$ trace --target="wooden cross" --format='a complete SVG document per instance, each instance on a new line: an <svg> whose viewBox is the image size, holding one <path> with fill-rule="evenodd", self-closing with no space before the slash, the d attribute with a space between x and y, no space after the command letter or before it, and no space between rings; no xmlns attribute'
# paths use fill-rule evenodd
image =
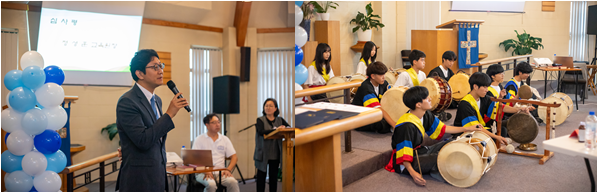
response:
<svg viewBox="0 0 597 192"><path fill-rule="evenodd" d="M469 30L467 30L467 41L461 41L460 47L462 48L466 48L467 49L466 64L469 65L471 64L470 55L471 57L471 48L477 47L477 41L471 41L471 31Z"/></svg>

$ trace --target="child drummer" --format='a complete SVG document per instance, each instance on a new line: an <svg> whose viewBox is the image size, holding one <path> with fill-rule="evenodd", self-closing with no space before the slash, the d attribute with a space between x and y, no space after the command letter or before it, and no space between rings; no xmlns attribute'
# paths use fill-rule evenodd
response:
<svg viewBox="0 0 597 192"><path fill-rule="evenodd" d="M445 133L458 133L468 131L482 131L481 126L476 125L464 127L447 126L430 112L431 107L431 100L427 88L420 86L416 86L407 90L404 94L403 101L406 106L410 108L410 112L401 116L396 124L392 139L392 147L394 150L391 160L385 168L389 171L398 173L407 174L411 176L417 185L425 185L426 181L421 174L426 174L430 173L434 178L441 177L437 168L437 155L440 149L451 140L437 143L431 146L421 146L425 136L435 140L441 140Z"/></svg>

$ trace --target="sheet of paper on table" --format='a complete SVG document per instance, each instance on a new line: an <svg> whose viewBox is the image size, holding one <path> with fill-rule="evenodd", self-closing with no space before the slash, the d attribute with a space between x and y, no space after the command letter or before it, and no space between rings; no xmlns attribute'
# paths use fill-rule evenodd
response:
<svg viewBox="0 0 597 192"><path fill-rule="evenodd" d="M372 110L373 108L358 106L350 104L342 104L334 103L322 102L318 102L316 103L308 104L295 108L295 115L299 113L296 113L296 109L304 107L307 108L324 109L328 109L341 111L354 112L363 113L361 112Z"/></svg>

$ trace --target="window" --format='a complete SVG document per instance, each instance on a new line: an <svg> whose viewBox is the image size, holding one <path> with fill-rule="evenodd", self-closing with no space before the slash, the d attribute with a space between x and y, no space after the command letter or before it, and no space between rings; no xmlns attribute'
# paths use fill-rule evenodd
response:
<svg viewBox="0 0 597 192"><path fill-rule="evenodd" d="M203 47L193 46L190 50L190 95L189 104L192 110L190 116L191 121L190 124L190 138L192 142L198 136L206 132L206 128L202 120L207 114L212 113L212 78L215 76L219 76L222 72L222 52L220 48Z"/></svg>
<svg viewBox="0 0 597 192"><path fill-rule="evenodd" d="M268 98L275 98L278 102L278 108L280 111L280 117L284 118L292 127L294 124L294 74L294 48L267 48L267 49L258 49L258 100L257 104L258 114L261 117L263 109L263 102Z"/></svg>

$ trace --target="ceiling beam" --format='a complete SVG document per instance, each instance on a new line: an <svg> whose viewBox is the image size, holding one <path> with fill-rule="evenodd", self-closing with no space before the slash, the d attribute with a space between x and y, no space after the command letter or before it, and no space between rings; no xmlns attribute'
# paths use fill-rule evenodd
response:
<svg viewBox="0 0 597 192"><path fill-rule="evenodd" d="M41 12L41 7L39 6L30 5L26 4L9 2L1 2L1 8L6 9L20 10L29 11Z"/></svg>
<svg viewBox="0 0 597 192"><path fill-rule="evenodd" d="M236 29L236 34L237 46L242 47L244 46L245 41L247 33L248 24L251 6L251 2L238 1L237 3L236 1L236 6L234 22L234 26Z"/></svg>
<svg viewBox="0 0 597 192"><path fill-rule="evenodd" d="M257 33L294 33L295 31L295 27L289 27L287 28L259 28L257 29Z"/></svg>
<svg viewBox="0 0 597 192"><path fill-rule="evenodd" d="M155 19L143 18L142 24L147 24L163 26L174 27L181 28L198 30L214 32L223 33L223 28L212 27L199 25L191 24L176 22L161 20Z"/></svg>

